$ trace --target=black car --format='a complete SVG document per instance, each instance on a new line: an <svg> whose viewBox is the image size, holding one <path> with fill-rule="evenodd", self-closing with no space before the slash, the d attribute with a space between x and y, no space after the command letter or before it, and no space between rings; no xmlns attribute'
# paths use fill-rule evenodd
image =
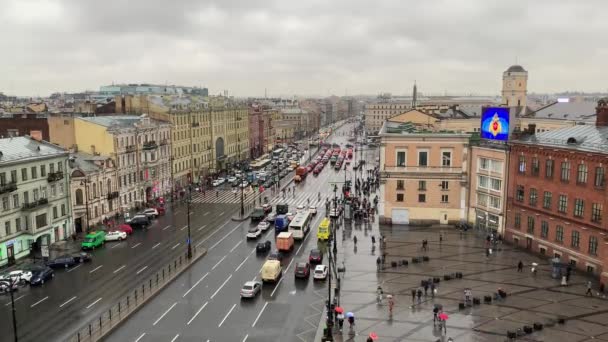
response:
<svg viewBox="0 0 608 342"><path fill-rule="evenodd" d="M266 242L261 242L256 245L256 253L260 254L267 253L271 248L271 242L268 240L264 241Z"/></svg>
<svg viewBox="0 0 608 342"><path fill-rule="evenodd" d="M65 255L54 259L50 260L46 263L47 266L51 268L66 268L71 267L79 263L80 263L80 259L77 259L71 256Z"/></svg>
<svg viewBox="0 0 608 342"><path fill-rule="evenodd" d="M84 262L88 262L92 260L92 256L90 253L82 252L81 253L73 254L72 257L81 263Z"/></svg>
<svg viewBox="0 0 608 342"><path fill-rule="evenodd" d="M252 222L258 222L264 219L266 215L265 210L259 207L257 209L256 207L250 216Z"/></svg>
<svg viewBox="0 0 608 342"><path fill-rule="evenodd" d="M267 260L275 260L282 261L283 259L283 255L280 251L276 250L275 250L268 255Z"/></svg>
<svg viewBox="0 0 608 342"><path fill-rule="evenodd" d="M310 251L309 258L309 262L311 263L315 263L319 264L322 263L323 259L323 253L318 249L313 249Z"/></svg>
<svg viewBox="0 0 608 342"><path fill-rule="evenodd" d="M53 278L54 276L54 271L49 267L41 267L39 268L35 268L31 270L32 272L32 276L30 281L30 285L42 285L47 281Z"/></svg>
<svg viewBox="0 0 608 342"><path fill-rule="evenodd" d="M295 266L294 274L296 278L308 278L310 274L310 264L306 262L297 262Z"/></svg>
<svg viewBox="0 0 608 342"><path fill-rule="evenodd" d="M144 215L136 215L127 223L133 228L143 228L147 227L150 223L150 221L148 217Z"/></svg>

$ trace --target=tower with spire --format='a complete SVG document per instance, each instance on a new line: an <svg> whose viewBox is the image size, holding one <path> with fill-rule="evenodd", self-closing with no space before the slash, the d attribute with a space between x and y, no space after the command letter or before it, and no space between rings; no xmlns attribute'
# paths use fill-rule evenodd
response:
<svg viewBox="0 0 608 342"><path fill-rule="evenodd" d="M417 87L416 82L415 80L413 87L412 101L411 106L412 109L415 109L417 105Z"/></svg>

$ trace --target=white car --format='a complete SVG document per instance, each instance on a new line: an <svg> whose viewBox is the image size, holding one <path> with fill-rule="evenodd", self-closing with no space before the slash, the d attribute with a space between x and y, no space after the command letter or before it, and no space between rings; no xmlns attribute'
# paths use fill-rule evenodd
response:
<svg viewBox="0 0 608 342"><path fill-rule="evenodd" d="M31 279L32 275L31 271L20 270L16 270L8 273L8 277L9 277L18 282L25 282L29 283Z"/></svg>
<svg viewBox="0 0 608 342"><path fill-rule="evenodd" d="M328 267L325 265L317 265L315 268L313 276L313 279L318 280L324 280L327 278L328 272Z"/></svg>
<svg viewBox="0 0 608 342"><path fill-rule="evenodd" d="M148 208L144 210L143 214L144 214L149 217L154 218L158 217L159 215L157 209L153 208Z"/></svg>
<svg viewBox="0 0 608 342"><path fill-rule="evenodd" d="M303 211L304 209L304 205L298 205L296 208L296 213L299 213Z"/></svg>
<svg viewBox="0 0 608 342"><path fill-rule="evenodd" d="M246 181L243 181L240 185L241 188L244 188L248 186L250 184Z"/></svg>
<svg viewBox="0 0 608 342"><path fill-rule="evenodd" d="M262 286L260 282L254 281L247 281L243 286L240 292L240 294L242 298L252 298L256 296L261 290Z"/></svg>
<svg viewBox="0 0 608 342"><path fill-rule="evenodd" d="M269 222L265 221L261 221L257 226L261 231L266 231L270 226Z"/></svg>
<svg viewBox="0 0 608 342"><path fill-rule="evenodd" d="M316 215L317 213L317 211L316 206L312 206L312 205L308 207L309 211L312 215Z"/></svg>
<svg viewBox="0 0 608 342"><path fill-rule="evenodd" d="M105 236L105 241L121 241L126 239L127 237L127 233L122 231L109 231Z"/></svg>
<svg viewBox="0 0 608 342"><path fill-rule="evenodd" d="M262 231L257 226L249 229L247 235L246 234L247 239L256 239L261 235Z"/></svg>
<svg viewBox="0 0 608 342"><path fill-rule="evenodd" d="M212 181L212 186L215 186L213 187L221 185L224 182L219 180L221 179L217 179Z"/></svg>
<svg viewBox="0 0 608 342"><path fill-rule="evenodd" d="M233 176L231 176L227 178L227 181L230 183L232 183L236 181L237 179L237 177Z"/></svg>
<svg viewBox="0 0 608 342"><path fill-rule="evenodd" d="M266 221L269 222L273 222L273 224L276 218L276 214L272 212L270 213L266 216Z"/></svg>

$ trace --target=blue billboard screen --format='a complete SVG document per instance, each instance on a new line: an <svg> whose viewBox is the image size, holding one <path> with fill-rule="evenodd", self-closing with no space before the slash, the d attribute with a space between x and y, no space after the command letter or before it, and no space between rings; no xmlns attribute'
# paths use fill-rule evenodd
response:
<svg viewBox="0 0 608 342"><path fill-rule="evenodd" d="M499 107L489 107L483 113L481 119L481 138L493 140L507 141L509 136L509 108Z"/></svg>

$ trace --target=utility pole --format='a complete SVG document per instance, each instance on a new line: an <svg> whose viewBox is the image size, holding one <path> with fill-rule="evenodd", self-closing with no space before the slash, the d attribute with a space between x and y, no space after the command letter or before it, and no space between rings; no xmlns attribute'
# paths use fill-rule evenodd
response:
<svg viewBox="0 0 608 342"><path fill-rule="evenodd" d="M14 342L18 342L17 326L16 311L15 305L14 302L14 289L13 289L16 283L18 278L9 277L4 279L0 280L0 285L8 286L8 290L10 294L11 302L12 320L13 326Z"/></svg>

